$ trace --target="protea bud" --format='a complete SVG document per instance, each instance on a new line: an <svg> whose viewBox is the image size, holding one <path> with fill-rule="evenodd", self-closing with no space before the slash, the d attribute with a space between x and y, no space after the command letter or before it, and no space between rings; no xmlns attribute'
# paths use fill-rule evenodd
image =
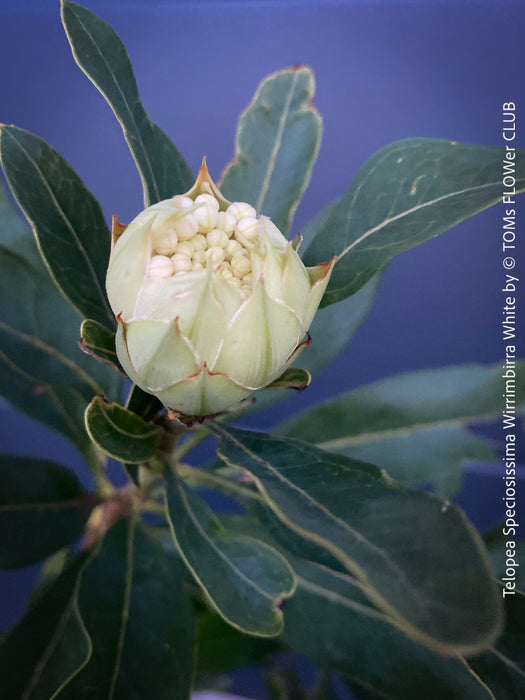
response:
<svg viewBox="0 0 525 700"><path fill-rule="evenodd" d="M214 414L229 408L279 377L298 352L325 290L335 261L312 268L305 267L295 249L268 218L258 216L250 204L226 201L213 183L204 163L195 184L189 192L158 203L141 212L114 242L107 277L108 298L118 321L116 345L119 360L130 378L143 390L157 396L165 406L179 413L198 416Z"/></svg>

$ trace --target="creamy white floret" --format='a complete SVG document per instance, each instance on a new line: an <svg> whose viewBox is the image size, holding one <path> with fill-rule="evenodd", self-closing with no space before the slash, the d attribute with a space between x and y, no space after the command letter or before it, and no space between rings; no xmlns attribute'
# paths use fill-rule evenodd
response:
<svg viewBox="0 0 525 700"><path fill-rule="evenodd" d="M252 254L260 253L266 244L269 220L262 217L257 217L255 209L247 203L235 202L229 205L226 211L220 211L220 202L211 194L202 193L193 200L189 197L178 195L170 200L172 211L178 218L170 221L169 208L163 207L151 224L152 240L151 262L147 276L152 279L162 279L199 272L211 266L219 275L220 279L227 282L245 299L250 294L258 277L254 275ZM282 248L286 243L285 239L273 239L272 244L278 243ZM187 214L183 214L184 208L189 210Z"/></svg>

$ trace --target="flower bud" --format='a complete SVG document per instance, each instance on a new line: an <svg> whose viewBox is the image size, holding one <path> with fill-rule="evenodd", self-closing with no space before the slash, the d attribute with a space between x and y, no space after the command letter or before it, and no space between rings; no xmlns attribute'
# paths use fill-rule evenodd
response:
<svg viewBox="0 0 525 700"><path fill-rule="evenodd" d="M108 298L118 321L116 348L120 362L131 379L143 390L156 396L169 408L182 414L200 416L216 414L233 406L256 390L264 387L280 376L304 345L303 341L328 283L335 260L312 268L305 267L294 248L269 219L259 216L248 203L227 201L213 183L204 162L196 182L188 193L158 203L141 212L114 242L107 277Z"/></svg>

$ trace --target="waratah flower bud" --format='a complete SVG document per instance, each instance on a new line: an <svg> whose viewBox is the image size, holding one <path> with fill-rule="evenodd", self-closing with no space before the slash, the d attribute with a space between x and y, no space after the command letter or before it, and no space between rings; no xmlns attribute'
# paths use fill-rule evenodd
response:
<svg viewBox="0 0 525 700"><path fill-rule="evenodd" d="M190 192L158 203L141 212L123 232L118 231L111 255L107 278L108 297L118 322L116 345L118 358L130 378L143 390L158 397L166 407L182 414L198 416L215 414L233 406L256 390L266 386L279 377L304 344L304 339L327 285L335 260L312 268L305 267L294 247L267 217L257 215L252 206L242 202L229 203L213 183L204 164Z"/></svg>

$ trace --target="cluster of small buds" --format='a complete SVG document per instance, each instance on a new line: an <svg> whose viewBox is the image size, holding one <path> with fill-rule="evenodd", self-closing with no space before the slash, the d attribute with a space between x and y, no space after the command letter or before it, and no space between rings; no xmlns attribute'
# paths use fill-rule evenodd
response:
<svg viewBox="0 0 525 700"><path fill-rule="evenodd" d="M189 197L181 195L175 196L172 201L178 211L192 207L191 212L179 218L170 225L161 224L157 229L153 228L153 251L148 273L150 278L160 279L205 269L209 263L219 272L220 277L238 289L242 296L248 296L253 288L253 279L250 252L258 242L256 210L250 205L243 202L234 202L224 211L219 211L219 202L212 194L200 194L194 201ZM197 209L194 205L200 205Z"/></svg>

